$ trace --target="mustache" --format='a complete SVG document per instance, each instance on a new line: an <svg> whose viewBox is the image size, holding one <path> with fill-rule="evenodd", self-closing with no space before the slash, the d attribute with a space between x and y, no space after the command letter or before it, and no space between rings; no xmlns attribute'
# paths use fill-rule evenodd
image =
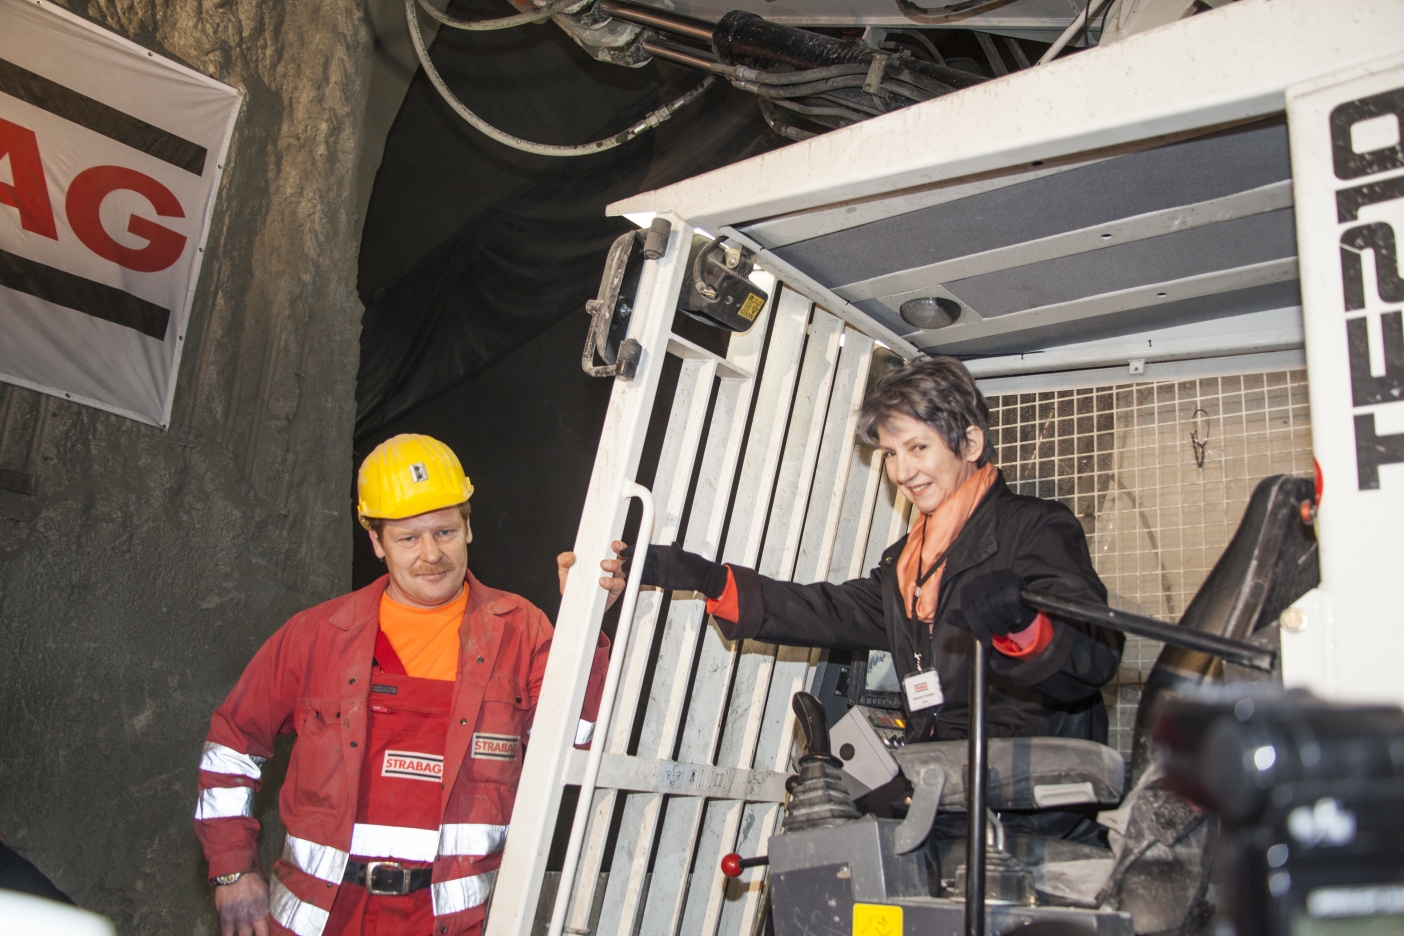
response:
<svg viewBox="0 0 1404 936"><path fill-rule="evenodd" d="M432 564L422 561L416 562L410 571L410 575L429 575L438 574L452 569L453 565L452 561L445 555L439 562Z"/></svg>

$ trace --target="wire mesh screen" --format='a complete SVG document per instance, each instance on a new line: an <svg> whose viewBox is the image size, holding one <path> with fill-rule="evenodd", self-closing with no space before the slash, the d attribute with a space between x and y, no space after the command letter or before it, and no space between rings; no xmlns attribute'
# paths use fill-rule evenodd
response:
<svg viewBox="0 0 1404 936"><path fill-rule="evenodd" d="M1305 370L1293 370L1175 382L1147 383L991 397L989 401L998 462L1010 484L1021 493L1057 499L1075 512L1086 530L1093 559L1114 607L1171 621L1177 621L1232 537L1258 480L1275 474L1314 475ZM1128 755L1140 690L1161 649L1160 643L1128 635L1118 680L1106 689L1113 747Z"/></svg>

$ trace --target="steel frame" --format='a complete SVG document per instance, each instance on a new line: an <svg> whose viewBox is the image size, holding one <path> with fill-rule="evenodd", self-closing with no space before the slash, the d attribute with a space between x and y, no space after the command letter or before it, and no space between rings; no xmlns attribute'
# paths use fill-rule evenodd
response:
<svg viewBox="0 0 1404 936"><path fill-rule="evenodd" d="M634 380L617 380L576 548L581 570L595 568L624 527L626 494L633 484L665 353L682 359L653 482L656 544L677 541L697 553L752 566L779 578L845 580L885 545L907 516L870 453L855 445L856 421L875 341L762 272L753 276L775 295L751 331L733 337L724 358L668 331L681 275L678 245L690 242L692 228L673 216L674 233L664 257L646 267L630 335L645 348ZM793 742L790 695L811 684L817 653L751 642L731 643L707 620L701 596L645 590L638 597L632 632L614 651L621 662L613 717L597 734L597 787L582 812L577 873L564 884L562 932L593 932L749 933L762 911L761 877L753 874L729 886L719 869L720 856L736 848L762 853L777 821ZM575 665L598 631L604 597L588 572L568 582L519 794L533 809L516 811L490 915L488 933L527 933L535 919L563 787L589 779L588 761L565 734L589 673ZM601 893L601 868L611 868Z"/></svg>
<svg viewBox="0 0 1404 936"><path fill-rule="evenodd" d="M582 757L570 747L605 601L592 573L625 526L625 492L633 484L666 353L682 358L652 492L657 505L656 543L673 543L780 578L842 580L862 573L909 524L910 511L854 437L855 416L877 340L910 357L916 349L830 290L780 263L761 244L761 266L783 279L763 316L720 357L668 331L694 225L727 232L768 217L866 210L907 192L977 184L982 178L1030 171L1032 162L1086 162L1111 150L1283 111L1289 86L1398 52L1404 31L1404 4L1374 0L1243 0L1226 8L883 117L611 206L612 214L661 214L674 225L668 252L645 268L631 334L644 348L636 378L616 381L575 549L581 573L568 582L487 929L489 936L531 932L564 787L582 778ZM764 869L751 869L734 882L722 879L717 860L728 851L762 855L780 819L778 779L788 767L793 741L791 693L810 684L818 656L807 650L724 640L695 594L640 592L632 635L624 646L613 719L599 731L599 785L587 805L578 874L560 885L568 894L564 932L750 935L765 911ZM1295 272L1295 268L1253 271L1254 281L1272 281ZM1285 193L1275 189L1251 206L1280 205ZM1080 246L1072 237L1037 249L1062 251ZM1196 207L1214 215L1246 208L1227 204ZM1145 232L1177 219L1137 220ZM1208 289L1239 288L1236 282L1203 285Z"/></svg>

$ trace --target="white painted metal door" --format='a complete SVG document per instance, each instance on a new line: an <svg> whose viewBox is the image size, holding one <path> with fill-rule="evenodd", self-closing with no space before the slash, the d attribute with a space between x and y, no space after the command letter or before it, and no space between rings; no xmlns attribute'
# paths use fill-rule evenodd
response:
<svg viewBox="0 0 1404 936"><path fill-rule="evenodd" d="M1400 347L1400 305L1404 298L1396 246L1404 226L1404 54L1291 87L1286 98L1291 141L1314 449L1322 494L1317 515L1322 585L1296 603L1295 616L1283 616L1282 659L1285 684L1306 687L1327 698L1404 704L1404 686L1396 663L1404 647L1399 600L1392 586L1398 573L1395 535L1404 519L1404 362Z"/></svg>
<svg viewBox="0 0 1404 936"><path fill-rule="evenodd" d="M676 217L668 252L645 267L630 333L645 349L635 379L616 381L575 549L579 563L566 591L488 925L489 936L530 933L537 918L549 918L555 889L543 886L564 789L584 776L585 756L571 747L605 599L594 572L622 531L651 413L666 414L661 451L651 487L656 510L653 543L671 543L781 579L841 581L866 571L882 548L905 530L906 514L869 450L855 443L856 418L874 354L874 340L759 271L753 277L773 298L750 332L732 336L724 359L670 332L692 229ZM594 743L605 747L580 846L578 870L564 888L564 933L751 934L763 914L763 867L730 882L719 871L720 857L731 851L762 855L780 817L793 741L790 696L811 683L818 656L807 649L725 641L695 593L641 592L624 656L611 724L598 726ZM682 359L671 407L654 406L666 354Z"/></svg>

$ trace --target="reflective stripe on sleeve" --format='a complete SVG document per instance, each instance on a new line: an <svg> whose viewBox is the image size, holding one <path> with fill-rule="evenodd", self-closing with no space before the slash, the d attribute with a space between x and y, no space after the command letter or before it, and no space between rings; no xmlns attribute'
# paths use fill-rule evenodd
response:
<svg viewBox="0 0 1404 936"><path fill-rule="evenodd" d="M438 855L439 830L358 823L354 825L350 854L370 858L390 858L430 862Z"/></svg>
<svg viewBox="0 0 1404 936"><path fill-rule="evenodd" d="M310 875L323 881L338 885L342 882L349 857L348 853L332 847L323 845L287 834L282 857L295 867Z"/></svg>
<svg viewBox="0 0 1404 936"><path fill-rule="evenodd" d="M275 877L271 882L269 902L269 913L278 923L299 936L321 936L329 917L329 912L299 899Z"/></svg>
<svg viewBox="0 0 1404 936"><path fill-rule="evenodd" d="M205 742L199 766L199 770L222 774L244 776L256 780L261 780L261 765L266 758L245 754L223 745L213 742Z"/></svg>
<svg viewBox="0 0 1404 936"><path fill-rule="evenodd" d="M434 916L442 916L471 909L485 903L490 895L496 871L492 871L484 874L469 876L433 884L431 890Z"/></svg>
<svg viewBox="0 0 1404 936"><path fill-rule="evenodd" d="M233 786L231 787L213 787L200 791L194 818L198 820L206 820L226 818L251 817L253 813L254 790L248 787Z"/></svg>
<svg viewBox="0 0 1404 936"><path fill-rule="evenodd" d="M583 719L579 719L578 721L574 744L581 745L590 743L593 737L595 722Z"/></svg>
<svg viewBox="0 0 1404 936"><path fill-rule="evenodd" d="M438 854L448 856L456 855L475 856L485 856L502 850L510 826L504 825L461 823L443 825L440 830Z"/></svg>

